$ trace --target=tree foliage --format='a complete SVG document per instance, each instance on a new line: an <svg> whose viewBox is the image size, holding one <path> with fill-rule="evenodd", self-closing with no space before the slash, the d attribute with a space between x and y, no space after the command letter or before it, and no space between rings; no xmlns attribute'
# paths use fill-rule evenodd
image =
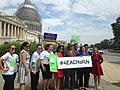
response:
<svg viewBox="0 0 120 90"><path fill-rule="evenodd" d="M108 39L105 39L99 43L97 43L93 45L90 46L94 47L97 47L99 49L108 49L109 48L111 43Z"/></svg>
<svg viewBox="0 0 120 90"><path fill-rule="evenodd" d="M120 48L120 18L119 16L116 20L116 23L113 23L111 24L113 32L114 38L114 44L113 42L114 45L112 46L115 46L119 48Z"/></svg>

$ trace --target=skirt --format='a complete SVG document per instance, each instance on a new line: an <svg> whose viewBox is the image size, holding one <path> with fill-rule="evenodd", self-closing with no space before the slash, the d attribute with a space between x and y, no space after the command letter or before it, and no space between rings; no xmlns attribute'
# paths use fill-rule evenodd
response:
<svg viewBox="0 0 120 90"><path fill-rule="evenodd" d="M46 70L46 72L44 72L41 66L42 75L43 79L48 79L52 78L52 72L50 72L50 66L46 64L44 64L44 66Z"/></svg>
<svg viewBox="0 0 120 90"><path fill-rule="evenodd" d="M55 72L54 75L55 78L63 78L63 70L58 70L58 72Z"/></svg>

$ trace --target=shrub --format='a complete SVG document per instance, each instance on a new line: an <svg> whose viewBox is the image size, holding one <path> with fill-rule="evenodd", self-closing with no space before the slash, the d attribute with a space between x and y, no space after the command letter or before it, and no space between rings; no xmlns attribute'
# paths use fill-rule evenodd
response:
<svg viewBox="0 0 120 90"><path fill-rule="evenodd" d="M6 42L5 43L0 45L0 57L5 54L8 50L9 45L12 44L16 46L16 54L20 55L18 54L20 54L21 43L19 42L14 42L10 43ZM36 43L30 43L30 55L32 55L32 54L36 49Z"/></svg>

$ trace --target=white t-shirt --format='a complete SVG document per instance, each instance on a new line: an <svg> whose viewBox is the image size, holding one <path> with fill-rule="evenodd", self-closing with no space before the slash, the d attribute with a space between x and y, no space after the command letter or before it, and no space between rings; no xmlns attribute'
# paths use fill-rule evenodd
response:
<svg viewBox="0 0 120 90"><path fill-rule="evenodd" d="M14 56L16 59L16 63L20 62L19 61L19 56L16 54L14 54ZM15 71L17 74L18 68L18 66L16 65Z"/></svg>
<svg viewBox="0 0 120 90"><path fill-rule="evenodd" d="M48 61L50 54L53 54L53 52L50 52L50 53L46 51L43 51L40 55L40 60L43 60L43 64L49 64L49 61Z"/></svg>
<svg viewBox="0 0 120 90"><path fill-rule="evenodd" d="M13 75L15 71L16 66L17 68L16 61L16 54L11 55L8 51L6 54L4 54L1 58L5 59L3 61L3 63L5 68L7 68L8 66L9 70L7 71L3 71L3 73L1 74L6 75Z"/></svg>
<svg viewBox="0 0 120 90"><path fill-rule="evenodd" d="M32 55L31 61L30 62L30 66L31 72L33 72L33 68L36 68L36 72L40 71L39 70L39 66L38 65L40 58L40 52L39 54L36 50Z"/></svg>

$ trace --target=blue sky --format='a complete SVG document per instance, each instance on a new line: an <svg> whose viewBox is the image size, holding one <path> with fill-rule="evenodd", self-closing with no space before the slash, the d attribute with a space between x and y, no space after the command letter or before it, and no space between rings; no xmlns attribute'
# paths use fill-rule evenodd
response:
<svg viewBox="0 0 120 90"><path fill-rule="evenodd" d="M120 0L31 0L32 3L35 4L40 16L41 16L41 20L43 27L42 26L43 32L57 33L58 35L58 39L61 40L66 40L68 43L71 38L72 35L79 35L80 37L80 42L84 44L85 43L92 44L97 43L104 39L109 39L114 37L111 28L111 23L115 22L116 18L120 15ZM0 11L9 14L14 14L20 4L24 2L24 0L3 0L0 4ZM49 30L48 28L49 26Z"/></svg>

